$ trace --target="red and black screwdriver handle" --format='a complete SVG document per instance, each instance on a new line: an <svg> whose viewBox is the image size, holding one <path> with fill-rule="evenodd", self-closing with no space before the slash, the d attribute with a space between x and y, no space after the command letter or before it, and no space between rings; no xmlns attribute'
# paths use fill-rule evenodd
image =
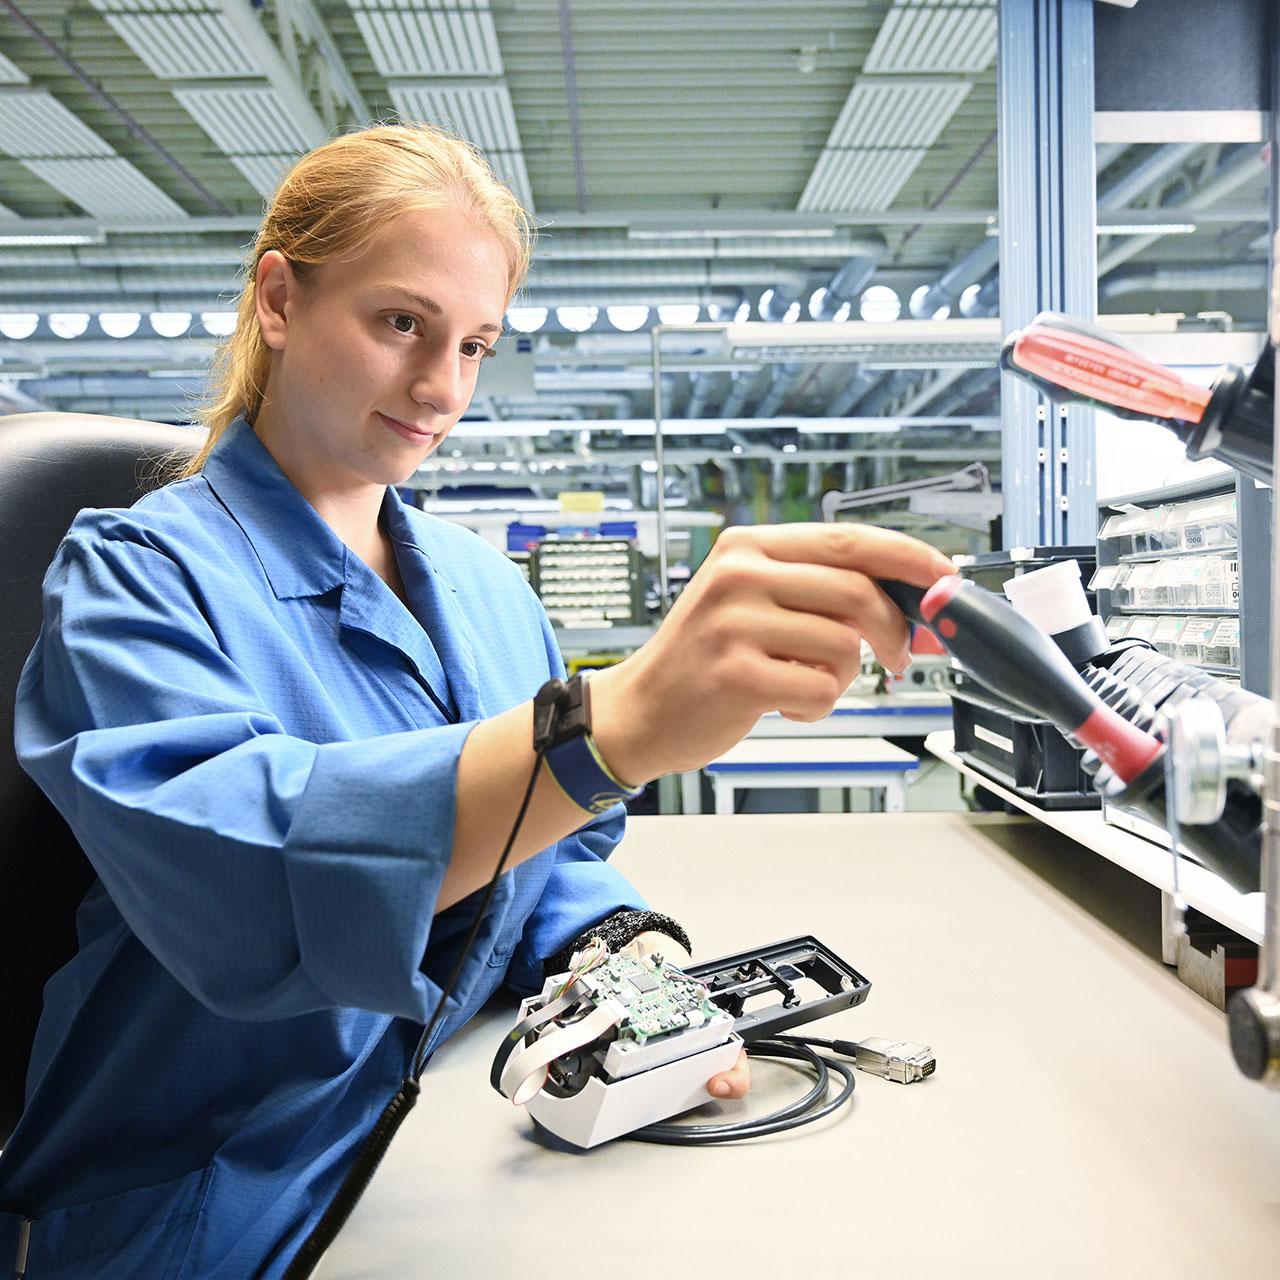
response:
<svg viewBox="0 0 1280 1280"><path fill-rule="evenodd" d="M929 627L952 656L976 678L1037 717L1047 719L1092 749L1125 784L1132 782L1159 757L1164 748L1160 740L1124 718L1092 691L1051 638L1004 599L956 575L947 575L926 590L899 581L881 580L878 584L909 620Z"/></svg>

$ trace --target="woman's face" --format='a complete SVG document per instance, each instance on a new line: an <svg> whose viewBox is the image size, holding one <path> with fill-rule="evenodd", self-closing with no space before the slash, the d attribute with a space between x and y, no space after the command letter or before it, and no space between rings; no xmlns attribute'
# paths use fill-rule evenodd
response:
<svg viewBox="0 0 1280 1280"><path fill-rule="evenodd" d="M472 399L479 367L500 334L508 287L508 261L497 235L457 210L443 209L405 213L382 230L357 257L324 263L300 281L280 255L264 255L258 274L259 317L267 343L275 352L264 407L255 426L276 455L304 471L312 484L349 486L353 481L382 485L403 483L449 433Z"/></svg>

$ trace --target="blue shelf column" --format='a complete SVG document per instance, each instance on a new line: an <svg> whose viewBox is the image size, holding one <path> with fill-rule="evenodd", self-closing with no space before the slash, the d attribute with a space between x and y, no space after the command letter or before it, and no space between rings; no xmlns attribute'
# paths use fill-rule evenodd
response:
<svg viewBox="0 0 1280 1280"><path fill-rule="evenodd" d="M997 87L999 163L999 279L1002 328L1005 334L1028 323L1039 311L1052 309L1090 320L1096 316L1096 209L1093 131L1094 97L1093 0L999 0ZM1094 412L1078 408L1062 410L1025 382L1004 373L1001 384L1003 525L1004 547L1093 543L1096 537Z"/></svg>

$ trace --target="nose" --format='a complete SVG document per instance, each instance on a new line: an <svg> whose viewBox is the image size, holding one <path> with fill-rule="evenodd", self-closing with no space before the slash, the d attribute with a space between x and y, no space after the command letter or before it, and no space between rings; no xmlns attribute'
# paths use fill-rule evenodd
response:
<svg viewBox="0 0 1280 1280"><path fill-rule="evenodd" d="M432 409L439 417L456 418L466 409L469 394L464 380L460 357L455 346L450 348L438 347L431 350L415 368L409 392L412 399L416 404Z"/></svg>

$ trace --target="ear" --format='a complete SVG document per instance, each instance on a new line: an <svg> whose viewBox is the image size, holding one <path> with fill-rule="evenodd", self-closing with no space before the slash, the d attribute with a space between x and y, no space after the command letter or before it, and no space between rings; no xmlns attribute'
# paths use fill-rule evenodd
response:
<svg viewBox="0 0 1280 1280"><path fill-rule="evenodd" d="M258 261L255 274L255 300L258 322L266 345L273 350L283 350L285 346L289 305L296 299L299 283L287 258L279 250L267 250Z"/></svg>

